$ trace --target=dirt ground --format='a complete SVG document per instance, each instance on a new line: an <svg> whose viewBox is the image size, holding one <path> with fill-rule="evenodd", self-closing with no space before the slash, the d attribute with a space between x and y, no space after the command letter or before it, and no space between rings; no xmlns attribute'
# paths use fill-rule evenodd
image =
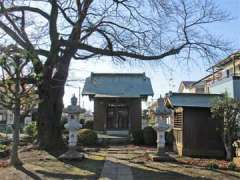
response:
<svg viewBox="0 0 240 180"><path fill-rule="evenodd" d="M121 163L131 167L133 175L133 179L140 180L151 179L155 180L160 179L172 179L176 180L195 179L205 179L234 180L240 179L240 171L233 171L218 169L210 170L202 166L202 164L198 165L188 164L189 159L192 159L190 162L192 162L194 158L176 158L177 162L154 162L150 160L146 154L154 152L156 148L149 148L129 146L126 148L125 146L121 147L117 146L118 147L112 147L107 149L108 155L119 160L120 158ZM217 161L219 160L209 160L209 162L220 162L223 160ZM196 159L197 161L200 159Z"/></svg>
<svg viewBox="0 0 240 180"><path fill-rule="evenodd" d="M131 146L110 146L112 147L98 149L94 148L85 149L87 157L82 161L77 161L73 162L69 161L60 161L53 155L41 150L33 149L22 149L20 153L20 157L24 164L16 169L12 167L4 167L0 168L0 180L7 180L52 179L99 179L104 163L105 159L107 156L117 160L120 163L131 168L133 179L139 180L172 179L176 180L195 179L221 179L231 180L240 179L240 172L236 171L222 170L221 169L209 170L205 167L193 164L189 164L180 161L176 162L153 162L148 159L147 153L155 151L155 148L150 148Z"/></svg>

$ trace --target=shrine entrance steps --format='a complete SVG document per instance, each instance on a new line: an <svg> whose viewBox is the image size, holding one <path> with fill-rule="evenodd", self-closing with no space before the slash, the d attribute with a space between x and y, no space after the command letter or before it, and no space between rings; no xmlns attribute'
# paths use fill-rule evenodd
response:
<svg viewBox="0 0 240 180"><path fill-rule="evenodd" d="M98 132L98 143L102 145L113 145L124 144L128 144L130 142L130 138L129 137L127 133L127 135L125 134L112 134L106 133L108 134L104 133Z"/></svg>

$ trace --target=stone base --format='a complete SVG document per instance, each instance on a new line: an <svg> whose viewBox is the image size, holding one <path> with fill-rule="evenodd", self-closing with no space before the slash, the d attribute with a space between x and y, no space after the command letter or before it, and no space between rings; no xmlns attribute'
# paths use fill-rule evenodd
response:
<svg viewBox="0 0 240 180"><path fill-rule="evenodd" d="M240 157L235 157L234 156L233 161L239 169L240 167Z"/></svg>
<svg viewBox="0 0 240 180"><path fill-rule="evenodd" d="M69 150L60 156L59 155L59 159L68 160L83 160L84 158L84 154L79 152L74 149L69 149Z"/></svg>
<svg viewBox="0 0 240 180"><path fill-rule="evenodd" d="M157 162L171 162L175 161L175 159L167 154L165 153L161 154L155 153L154 154L150 154L148 155L151 160Z"/></svg>

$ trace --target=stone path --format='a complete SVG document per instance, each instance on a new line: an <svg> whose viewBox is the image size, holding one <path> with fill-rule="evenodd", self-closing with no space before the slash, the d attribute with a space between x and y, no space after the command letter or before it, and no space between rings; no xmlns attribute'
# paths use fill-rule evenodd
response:
<svg viewBox="0 0 240 180"><path fill-rule="evenodd" d="M132 173L131 168L125 165L121 164L118 160L108 157L107 157L105 162L104 165L100 178L100 180L133 180L133 176Z"/></svg>

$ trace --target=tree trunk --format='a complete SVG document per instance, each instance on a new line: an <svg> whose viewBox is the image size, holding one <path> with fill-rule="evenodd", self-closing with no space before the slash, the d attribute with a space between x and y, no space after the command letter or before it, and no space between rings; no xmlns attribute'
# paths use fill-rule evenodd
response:
<svg viewBox="0 0 240 180"><path fill-rule="evenodd" d="M10 164L14 166L20 165L21 163L18 156L18 152L20 128L21 111L20 108L21 104L20 89L20 77L19 64L16 65L18 65L15 69L16 78L15 85L15 96L14 111L14 115L13 132L13 139L11 153L10 160Z"/></svg>
<svg viewBox="0 0 240 180"><path fill-rule="evenodd" d="M21 163L20 159L19 161L18 153L19 139L20 123L20 102L18 101L15 106L16 106L14 110L14 116L13 133L13 139L11 153L10 160L10 164L14 166L20 165Z"/></svg>
<svg viewBox="0 0 240 180"><path fill-rule="evenodd" d="M60 120L61 122L62 113L64 105L63 104L64 88L68 75L68 71L71 59L76 50L70 49L66 49L64 55L54 60L56 62L60 62L55 66L50 64L46 65L45 63L45 68L43 76L43 80L42 84L38 88L39 92L39 96L41 101L39 104L38 111L39 116L38 123L38 139L40 147L41 147L47 150L58 150L64 146L63 140L62 138ZM55 74L53 70L54 66L56 69Z"/></svg>
<svg viewBox="0 0 240 180"><path fill-rule="evenodd" d="M44 96L45 96L40 103L38 109L39 116L37 117L39 118L38 125L38 138L40 147L41 147L47 150L54 150L63 147L63 141L61 133L61 128L60 124L62 113L63 107L63 103L64 87L57 87L59 88L52 89L50 88L48 92Z"/></svg>
<svg viewBox="0 0 240 180"><path fill-rule="evenodd" d="M229 131L225 129L224 131L223 140L226 153L226 159L228 160L232 160L232 142L230 136Z"/></svg>
<svg viewBox="0 0 240 180"><path fill-rule="evenodd" d="M228 160L232 160L232 146L231 145L227 145L225 144L226 158Z"/></svg>
<svg viewBox="0 0 240 180"><path fill-rule="evenodd" d="M223 129L223 139L226 155L226 159L228 160L232 160L233 153L232 152L233 148L232 147L232 139L233 139L231 135L232 131L231 133L231 128L229 127L228 122L231 117L230 115L229 117L229 115L225 110L224 115L224 123L226 123L227 125L226 124L224 128Z"/></svg>

